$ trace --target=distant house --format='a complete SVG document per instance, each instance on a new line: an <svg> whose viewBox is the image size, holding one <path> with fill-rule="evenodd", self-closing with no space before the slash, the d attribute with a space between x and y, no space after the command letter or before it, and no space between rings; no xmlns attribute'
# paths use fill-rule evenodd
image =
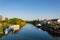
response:
<svg viewBox="0 0 60 40"><path fill-rule="evenodd" d="M57 22L60 23L60 19L58 19Z"/></svg>
<svg viewBox="0 0 60 40"><path fill-rule="evenodd" d="M60 19L55 19L51 20L53 25L54 24L60 25Z"/></svg>
<svg viewBox="0 0 60 40"><path fill-rule="evenodd" d="M60 28L59 24L60 22L60 20L58 19L53 19L49 22L51 22L51 27L53 27L53 29L57 29Z"/></svg>
<svg viewBox="0 0 60 40"><path fill-rule="evenodd" d="M59 19L53 19L51 20L52 24L53 25L57 25L58 24L57 20Z"/></svg>

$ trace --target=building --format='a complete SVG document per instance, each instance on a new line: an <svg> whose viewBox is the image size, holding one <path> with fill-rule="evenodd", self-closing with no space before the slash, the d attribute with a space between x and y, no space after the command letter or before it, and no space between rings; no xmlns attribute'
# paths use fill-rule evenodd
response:
<svg viewBox="0 0 60 40"><path fill-rule="evenodd" d="M13 28L14 31L17 30L21 29L20 28L20 26L18 25L11 25L8 27Z"/></svg>
<svg viewBox="0 0 60 40"><path fill-rule="evenodd" d="M57 25L58 24L57 20L59 19L53 19L51 20L52 24L53 25Z"/></svg>
<svg viewBox="0 0 60 40"><path fill-rule="evenodd" d="M60 23L60 19L58 19L57 22Z"/></svg>

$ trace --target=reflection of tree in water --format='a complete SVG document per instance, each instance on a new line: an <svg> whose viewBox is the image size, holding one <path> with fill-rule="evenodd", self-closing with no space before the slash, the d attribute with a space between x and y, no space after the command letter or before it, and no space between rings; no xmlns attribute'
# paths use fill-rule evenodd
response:
<svg viewBox="0 0 60 40"><path fill-rule="evenodd" d="M54 32L51 32L45 28L41 30L48 32L48 34L55 38L60 38L60 33L58 34Z"/></svg>
<svg viewBox="0 0 60 40"><path fill-rule="evenodd" d="M4 36L8 35L9 33L5 35L6 34L1 33L3 34L0 34L0 38L2 38ZM14 34L15 34L19 32L21 30L16 30L18 31L10 32Z"/></svg>
<svg viewBox="0 0 60 40"><path fill-rule="evenodd" d="M60 34L52 33L47 31L52 37L56 38L60 38Z"/></svg>
<svg viewBox="0 0 60 40"><path fill-rule="evenodd" d="M5 34L0 34L0 38L2 38L4 35Z"/></svg>
<svg viewBox="0 0 60 40"><path fill-rule="evenodd" d="M3 36L7 36L9 34L5 34L1 33L0 36L0 40Z"/></svg>
<svg viewBox="0 0 60 40"><path fill-rule="evenodd" d="M18 31L11 32L14 34L18 33L20 30L16 30Z"/></svg>

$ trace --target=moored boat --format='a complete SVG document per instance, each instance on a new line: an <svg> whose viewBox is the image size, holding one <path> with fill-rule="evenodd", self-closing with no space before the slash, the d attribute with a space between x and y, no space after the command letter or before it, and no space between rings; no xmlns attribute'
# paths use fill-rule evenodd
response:
<svg viewBox="0 0 60 40"><path fill-rule="evenodd" d="M35 25L38 27L39 29L42 25L40 23Z"/></svg>

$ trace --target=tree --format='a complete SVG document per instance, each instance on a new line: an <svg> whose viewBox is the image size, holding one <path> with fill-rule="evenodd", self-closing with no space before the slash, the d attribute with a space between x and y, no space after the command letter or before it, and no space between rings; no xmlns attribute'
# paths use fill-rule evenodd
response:
<svg viewBox="0 0 60 40"><path fill-rule="evenodd" d="M0 15L0 22L2 22L2 15Z"/></svg>
<svg viewBox="0 0 60 40"><path fill-rule="evenodd" d="M9 23L12 25L16 25L16 24L20 25L21 28L23 26L27 23L23 20L18 18L11 18L13 19L9 19Z"/></svg>

